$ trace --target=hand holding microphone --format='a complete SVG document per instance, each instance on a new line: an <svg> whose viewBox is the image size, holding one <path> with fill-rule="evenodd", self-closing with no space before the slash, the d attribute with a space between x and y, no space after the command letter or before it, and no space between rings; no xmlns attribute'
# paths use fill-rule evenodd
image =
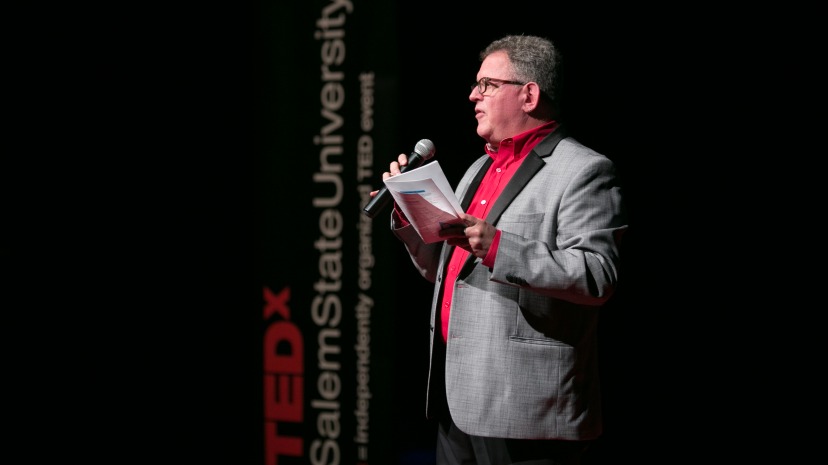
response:
<svg viewBox="0 0 828 465"><path fill-rule="evenodd" d="M400 174L404 173L409 170L414 169L420 166L426 161L432 158L435 153L435 148L433 143L427 139L422 139L416 145L413 152L408 157L407 164L400 169ZM382 187L362 211L369 217L373 218L389 204L393 198L387 190L387 187Z"/></svg>

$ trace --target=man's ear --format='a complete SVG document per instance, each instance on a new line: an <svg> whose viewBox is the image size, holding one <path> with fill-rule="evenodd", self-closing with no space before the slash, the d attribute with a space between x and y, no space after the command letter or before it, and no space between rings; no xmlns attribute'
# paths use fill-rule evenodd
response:
<svg viewBox="0 0 828 465"><path fill-rule="evenodd" d="M524 109L527 113L534 111L538 106L541 98L541 91L537 83L533 82L530 82L525 85L525 89L526 95L524 103Z"/></svg>

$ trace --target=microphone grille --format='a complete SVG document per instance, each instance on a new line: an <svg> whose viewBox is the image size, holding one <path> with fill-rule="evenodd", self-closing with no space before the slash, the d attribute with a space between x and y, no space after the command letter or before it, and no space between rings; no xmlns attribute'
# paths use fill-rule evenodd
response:
<svg viewBox="0 0 828 465"><path fill-rule="evenodd" d="M426 139L422 139L415 145L414 151L420 155L425 161L433 157L435 153L435 147L431 140Z"/></svg>

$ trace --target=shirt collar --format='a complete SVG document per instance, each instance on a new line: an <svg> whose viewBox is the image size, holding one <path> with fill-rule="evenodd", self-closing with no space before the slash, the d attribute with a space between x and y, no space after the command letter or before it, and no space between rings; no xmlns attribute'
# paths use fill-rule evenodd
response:
<svg viewBox="0 0 828 465"><path fill-rule="evenodd" d="M510 138L503 139L500 143L499 147L496 151L489 143L485 143L485 150L488 155L495 160L507 156L512 156L518 159L527 155L534 147L539 142L555 130L558 126L557 121L551 121L541 125Z"/></svg>

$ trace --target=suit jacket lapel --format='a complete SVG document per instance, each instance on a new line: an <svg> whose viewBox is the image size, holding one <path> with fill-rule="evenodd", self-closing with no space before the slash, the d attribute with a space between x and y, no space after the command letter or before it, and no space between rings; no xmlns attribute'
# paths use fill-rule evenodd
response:
<svg viewBox="0 0 828 465"><path fill-rule="evenodd" d="M496 226L498 220L504 211L512 202L517 195L522 191L532 178L545 164L543 158L550 156L558 144L566 135L564 128L560 127L536 145L521 164L500 195L484 220ZM470 188L466 191L462 203L463 211L466 211L477 189L493 160L490 158L479 171L475 177ZM472 269L476 257L470 253L458 276L466 276Z"/></svg>
<svg viewBox="0 0 828 465"><path fill-rule="evenodd" d="M495 225L505 209L509 206L516 196L522 191L532 178L545 164L543 158L550 156L558 144L565 136L563 129L560 127L537 144L533 150L528 154L500 195L485 219L488 222Z"/></svg>
<svg viewBox="0 0 828 465"><path fill-rule="evenodd" d="M490 156L478 171L467 189L461 202L462 211L466 212L482 180L493 161L493 160Z"/></svg>

